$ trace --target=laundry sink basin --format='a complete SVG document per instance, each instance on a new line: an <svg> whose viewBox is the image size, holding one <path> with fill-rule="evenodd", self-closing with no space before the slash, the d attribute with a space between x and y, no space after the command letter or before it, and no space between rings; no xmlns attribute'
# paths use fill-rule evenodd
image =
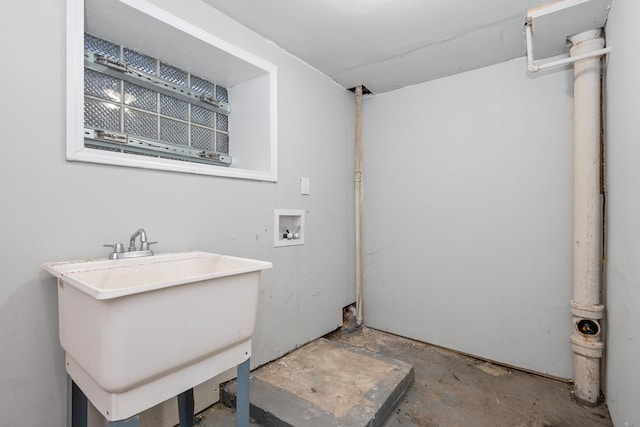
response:
<svg viewBox="0 0 640 427"><path fill-rule="evenodd" d="M109 420L125 419L199 384L245 361L251 354L251 340L255 327L260 271L273 266L268 262L201 252L187 252L121 260L92 260L46 263L44 269L58 278L58 294L60 341L65 352L67 372L98 410Z"/></svg>

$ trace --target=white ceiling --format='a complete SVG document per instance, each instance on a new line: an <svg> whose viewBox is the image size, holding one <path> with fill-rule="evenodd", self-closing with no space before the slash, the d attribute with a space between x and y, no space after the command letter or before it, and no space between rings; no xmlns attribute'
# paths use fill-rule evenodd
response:
<svg viewBox="0 0 640 427"><path fill-rule="evenodd" d="M528 10L547 4L553 0L241 0L202 0L331 77L344 87L349 88L362 84L375 94L490 65L526 55L524 25ZM570 0L574 2L589 2L593 0Z"/></svg>

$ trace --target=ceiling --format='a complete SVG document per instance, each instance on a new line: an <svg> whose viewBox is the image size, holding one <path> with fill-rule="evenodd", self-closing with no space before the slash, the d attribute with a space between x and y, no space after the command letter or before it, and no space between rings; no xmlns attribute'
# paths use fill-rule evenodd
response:
<svg viewBox="0 0 640 427"><path fill-rule="evenodd" d="M553 0L278 0L202 0L210 5L324 73L347 89L361 84L375 94L498 63L526 55L524 24L528 10L547 4ZM560 54L565 49L563 39L558 50L545 53ZM564 0L575 3L587 3L600 0ZM534 41L536 36L534 24Z"/></svg>

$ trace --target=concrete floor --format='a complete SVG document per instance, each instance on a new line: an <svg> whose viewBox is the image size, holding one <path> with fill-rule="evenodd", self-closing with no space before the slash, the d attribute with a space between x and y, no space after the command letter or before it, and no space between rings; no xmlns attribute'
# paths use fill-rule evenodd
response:
<svg viewBox="0 0 640 427"><path fill-rule="evenodd" d="M434 346L363 327L352 333L338 330L325 338L411 364L414 368L415 382L384 427L597 427L612 427L606 404L596 408L579 407L571 399L571 386L567 383L496 365ZM218 403L203 413L199 426L206 427L230 427L235 425L233 411Z"/></svg>
<svg viewBox="0 0 640 427"><path fill-rule="evenodd" d="M311 427L339 427L350 426L383 427L414 381L413 366L397 359L384 357L361 348L322 338L301 347L272 363L263 366L253 371L250 380L251 417L268 427L306 426ZM231 381L222 388L222 402L229 406L235 406L237 387L236 381Z"/></svg>

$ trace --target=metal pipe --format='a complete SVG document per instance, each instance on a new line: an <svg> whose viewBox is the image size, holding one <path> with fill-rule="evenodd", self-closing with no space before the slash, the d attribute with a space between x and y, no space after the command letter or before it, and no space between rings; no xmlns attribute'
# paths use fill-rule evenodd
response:
<svg viewBox="0 0 640 427"><path fill-rule="evenodd" d="M362 96L363 92L362 85L358 85L355 89L356 110L355 131L355 163L354 167L355 197L355 235L356 265L356 307L357 311L356 318L358 327L363 323L362 271L361 223L362 197L362 163L361 159L362 119Z"/></svg>
<svg viewBox="0 0 640 427"><path fill-rule="evenodd" d="M601 340L601 331L600 320L603 316L604 306L600 304L602 253L602 206L600 192L600 177L601 111L601 80L602 62L597 53L603 50L604 42L600 29L583 32L568 38L572 44L570 54L574 61L574 124L573 147L574 152L573 207L574 224L573 229L573 299L570 304L573 320L572 348L574 352L574 396L579 403L591 406L598 405L600 397L600 363L604 345Z"/></svg>

